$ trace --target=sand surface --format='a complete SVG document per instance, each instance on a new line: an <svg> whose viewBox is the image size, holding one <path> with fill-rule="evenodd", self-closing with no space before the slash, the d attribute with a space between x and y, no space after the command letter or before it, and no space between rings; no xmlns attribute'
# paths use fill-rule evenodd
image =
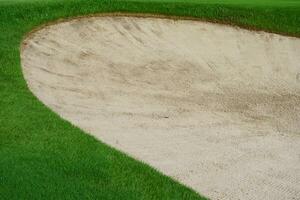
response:
<svg viewBox="0 0 300 200"><path fill-rule="evenodd" d="M165 174L170 176L191 187L200 193L212 199L271 199L300 199L300 39L261 32L255 32L228 26L188 20L181 20L111 16L76 19L48 26L31 34L23 43L21 56L24 75L31 90L40 100L62 117L108 144L132 156L149 164Z"/></svg>

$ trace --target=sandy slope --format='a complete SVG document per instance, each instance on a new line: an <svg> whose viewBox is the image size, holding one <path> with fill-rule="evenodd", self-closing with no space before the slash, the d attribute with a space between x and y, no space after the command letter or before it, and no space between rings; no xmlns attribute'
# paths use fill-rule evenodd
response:
<svg viewBox="0 0 300 200"><path fill-rule="evenodd" d="M227 26L193 21L129 17L93 17L74 20L46 27L34 33L24 41L21 55L24 74L30 88L39 99L64 118L105 142L154 167L213 199L300 199L300 39L286 37L260 32L253 32Z"/></svg>

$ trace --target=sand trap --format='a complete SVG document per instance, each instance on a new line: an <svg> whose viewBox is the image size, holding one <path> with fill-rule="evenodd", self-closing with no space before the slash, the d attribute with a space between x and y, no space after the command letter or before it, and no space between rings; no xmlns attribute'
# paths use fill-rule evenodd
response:
<svg viewBox="0 0 300 200"><path fill-rule="evenodd" d="M21 55L24 74L30 88L39 99L64 118L108 144L158 169L165 174L170 176L193 188L200 193L214 199L300 199L300 39L259 32L254 32L228 26L195 21L131 17L111 17L107 16L76 19L46 27L32 34L24 41Z"/></svg>

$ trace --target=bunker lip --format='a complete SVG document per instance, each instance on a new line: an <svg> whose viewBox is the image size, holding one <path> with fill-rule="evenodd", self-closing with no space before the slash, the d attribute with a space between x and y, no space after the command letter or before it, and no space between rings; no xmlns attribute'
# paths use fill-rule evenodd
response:
<svg viewBox="0 0 300 200"><path fill-rule="evenodd" d="M108 144L150 165L212 199L272 199L276 198L289 199L300 197L300 188L296 184L299 180L300 163L299 159L300 145L299 133L300 93L300 65L300 39L261 32L256 32L228 26L192 20L171 19L167 16L145 15L140 16L132 15L126 16L122 13L113 13L111 17L106 15L77 18L45 26L31 33L22 43L21 54L23 73L30 89L41 101L65 119Z"/></svg>
<svg viewBox="0 0 300 200"><path fill-rule="evenodd" d="M251 31L269 33L271 33L288 37L296 38L300 38L300 36L298 35L285 33L276 31L272 31L261 28L256 27L254 26L238 24L228 21L224 21L216 19L211 19L196 17L185 15L180 16L163 14L163 13L146 13L124 12L103 12L101 13L95 13L87 15L81 15L62 18L56 19L43 24L38 26L27 33L23 36L23 39L21 43L21 51L23 48L23 46L27 39L29 39L31 35L40 30L48 26L51 26L56 24L61 23L67 22L79 19L91 18L94 17L130 17L147 18L151 18L177 20L185 20L203 22L213 23L215 24L227 26L231 26L236 28L245 29Z"/></svg>

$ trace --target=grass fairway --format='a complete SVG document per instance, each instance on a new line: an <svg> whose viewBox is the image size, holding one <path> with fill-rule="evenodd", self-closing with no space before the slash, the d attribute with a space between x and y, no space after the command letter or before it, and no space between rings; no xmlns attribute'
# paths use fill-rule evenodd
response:
<svg viewBox="0 0 300 200"><path fill-rule="evenodd" d="M60 118L36 99L28 89L22 74L20 64L20 43L24 35L34 28L47 22L62 18L95 13L108 12L134 12L157 13L172 15L197 17L204 20L215 21L222 23L228 23L244 27L300 37L300 1L294 0L265 0L249 2L245 0L218 0L204 1L190 0L186 1L180 0L154 0L150 1L144 0L135 1L129 0L115 1L97 0L50 0L46 1L30 0L0 0L0 159L0 199L204 199L192 190L157 172L150 167L139 162L98 141Z"/></svg>

